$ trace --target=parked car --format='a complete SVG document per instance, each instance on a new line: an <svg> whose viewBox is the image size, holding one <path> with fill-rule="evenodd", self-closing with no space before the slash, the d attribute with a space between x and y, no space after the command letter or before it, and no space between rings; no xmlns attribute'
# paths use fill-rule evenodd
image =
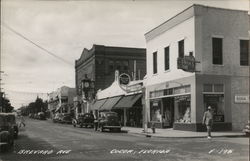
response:
<svg viewBox="0 0 250 161"><path fill-rule="evenodd" d="M13 147L14 143L14 127L8 120L8 114L2 113L0 113L0 151L8 150L9 149Z"/></svg>
<svg viewBox="0 0 250 161"><path fill-rule="evenodd" d="M62 117L61 114L62 113L56 113L53 119L54 124L55 123L60 122Z"/></svg>
<svg viewBox="0 0 250 161"><path fill-rule="evenodd" d="M60 121L58 122L70 124L72 123L72 118L71 114L67 113L63 113L61 119L59 118Z"/></svg>
<svg viewBox="0 0 250 161"><path fill-rule="evenodd" d="M72 123L75 128L78 124L80 127L90 127L88 126L93 127L94 125L94 115L91 113L86 113L82 115L80 115L79 114L78 119L73 119Z"/></svg>
<svg viewBox="0 0 250 161"><path fill-rule="evenodd" d="M101 130L102 131L106 130L104 129L109 129L111 131L115 130L117 131L121 131L121 123L119 122L118 115L116 112L102 112L100 113L101 117L99 119L99 127Z"/></svg>
<svg viewBox="0 0 250 161"><path fill-rule="evenodd" d="M12 127L13 125L14 131L14 138L17 139L18 137L18 131L19 133L18 125L16 121L16 115L13 113L8 113L7 116L7 120L11 125Z"/></svg>
<svg viewBox="0 0 250 161"><path fill-rule="evenodd" d="M39 112L38 115L38 119L41 120L46 120L46 117L44 112Z"/></svg>
<svg viewBox="0 0 250 161"><path fill-rule="evenodd" d="M250 121L248 121L248 122L245 126L243 130L243 132L247 135L245 136L250 136Z"/></svg>

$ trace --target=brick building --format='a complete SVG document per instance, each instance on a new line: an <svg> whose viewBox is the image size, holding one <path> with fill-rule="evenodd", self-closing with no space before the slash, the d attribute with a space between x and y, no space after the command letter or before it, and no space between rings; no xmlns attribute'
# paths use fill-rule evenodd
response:
<svg viewBox="0 0 250 161"><path fill-rule="evenodd" d="M79 59L75 61L75 82L78 96L81 96L81 83L85 76L90 79L94 80L95 84L95 92L100 89L104 89L110 86L114 82L115 74L115 70L119 70L120 73L127 73L133 78L137 79L141 79L145 76L146 72L146 49L142 48L115 47L110 46L98 45L93 45L93 47L89 50L85 48L84 49ZM82 97L76 97L75 101L81 102ZM87 112L85 107L81 107L82 113Z"/></svg>

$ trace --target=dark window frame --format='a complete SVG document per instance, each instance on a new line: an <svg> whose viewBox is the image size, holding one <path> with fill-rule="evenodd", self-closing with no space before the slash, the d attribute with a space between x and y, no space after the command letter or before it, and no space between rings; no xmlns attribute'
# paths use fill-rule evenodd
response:
<svg viewBox="0 0 250 161"><path fill-rule="evenodd" d="M250 62L249 57L250 54L248 53L250 53L249 48L250 44L249 46L249 40L240 40L240 66L249 66ZM245 45L247 46L244 46Z"/></svg>
<svg viewBox="0 0 250 161"><path fill-rule="evenodd" d="M185 52L185 45L184 38L182 41L181 39L178 43L178 57L180 58L184 58Z"/></svg>
<svg viewBox="0 0 250 161"><path fill-rule="evenodd" d="M157 69L157 51L155 52L153 52L153 74L156 74L158 72Z"/></svg>
<svg viewBox="0 0 250 161"><path fill-rule="evenodd" d="M170 68L170 58L169 60L170 56L169 58L170 54L170 47L168 46L164 48L164 67L165 71L169 70Z"/></svg>
<svg viewBox="0 0 250 161"><path fill-rule="evenodd" d="M217 37L212 37L212 63L215 65L223 65L223 38Z"/></svg>

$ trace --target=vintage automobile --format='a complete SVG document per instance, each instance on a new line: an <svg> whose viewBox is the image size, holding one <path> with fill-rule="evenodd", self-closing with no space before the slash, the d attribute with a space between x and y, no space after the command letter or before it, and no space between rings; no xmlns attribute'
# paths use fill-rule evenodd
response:
<svg viewBox="0 0 250 161"><path fill-rule="evenodd" d="M67 113L62 113L61 116L61 118L59 118L59 122L64 123L71 124L72 122L72 118L71 114Z"/></svg>
<svg viewBox="0 0 250 161"><path fill-rule="evenodd" d="M62 114L60 113L56 113L53 119L54 124L55 123L63 121L62 120Z"/></svg>
<svg viewBox="0 0 250 161"><path fill-rule="evenodd" d="M44 112L39 112L38 115L38 119L41 120L46 120L46 117Z"/></svg>
<svg viewBox="0 0 250 161"><path fill-rule="evenodd" d="M8 120L8 114L2 113L0 113L0 151L8 150L9 149L13 147L14 143L14 128L13 124L11 124Z"/></svg>
<svg viewBox="0 0 250 161"><path fill-rule="evenodd" d="M88 126L93 127L94 125L94 115L91 113L86 113L82 115L80 115L79 114L78 119L73 119L72 123L75 128L78 124L80 127L90 127Z"/></svg>
<svg viewBox="0 0 250 161"><path fill-rule="evenodd" d="M99 127L101 130L102 131L106 130L104 129L109 129L111 131L115 130L119 132L120 130L121 132L121 123L119 121L118 116L116 112L100 112L99 123Z"/></svg>
<svg viewBox="0 0 250 161"><path fill-rule="evenodd" d="M11 125L12 126L14 127L14 138L17 139L18 137L18 131L19 133L18 125L16 121L16 115L13 113L7 113L7 120Z"/></svg>
<svg viewBox="0 0 250 161"><path fill-rule="evenodd" d="M245 126L243 130L243 132L247 135L245 136L250 136L250 121L248 121L248 122Z"/></svg>

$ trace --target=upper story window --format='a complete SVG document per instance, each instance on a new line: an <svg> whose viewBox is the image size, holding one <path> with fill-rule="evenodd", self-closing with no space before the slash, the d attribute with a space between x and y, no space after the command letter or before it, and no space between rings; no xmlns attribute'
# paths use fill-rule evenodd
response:
<svg viewBox="0 0 250 161"><path fill-rule="evenodd" d="M109 60L109 65L108 63L109 67L109 72L112 72L114 69L114 61L113 60Z"/></svg>
<svg viewBox="0 0 250 161"><path fill-rule="evenodd" d="M124 71L128 71L129 67L129 62L127 61L123 61L123 69Z"/></svg>
<svg viewBox="0 0 250 161"><path fill-rule="evenodd" d="M184 40L182 40L178 42L178 56L181 58L185 57L184 56Z"/></svg>
<svg viewBox="0 0 250 161"><path fill-rule="evenodd" d="M118 61L115 61L116 70L120 70L118 71L122 70L121 65L122 67L121 61L117 60Z"/></svg>
<svg viewBox="0 0 250 161"><path fill-rule="evenodd" d="M249 64L249 40L240 40L240 65L243 66L248 66Z"/></svg>
<svg viewBox="0 0 250 161"><path fill-rule="evenodd" d="M218 65L222 65L223 63L223 39L221 38L212 38L212 48L213 60L213 64Z"/></svg>
<svg viewBox="0 0 250 161"><path fill-rule="evenodd" d="M153 74L157 73L157 52L154 52L153 55Z"/></svg>
<svg viewBox="0 0 250 161"><path fill-rule="evenodd" d="M164 51L165 51L164 56L165 54L165 70L169 70L169 47L170 46L166 47Z"/></svg>

